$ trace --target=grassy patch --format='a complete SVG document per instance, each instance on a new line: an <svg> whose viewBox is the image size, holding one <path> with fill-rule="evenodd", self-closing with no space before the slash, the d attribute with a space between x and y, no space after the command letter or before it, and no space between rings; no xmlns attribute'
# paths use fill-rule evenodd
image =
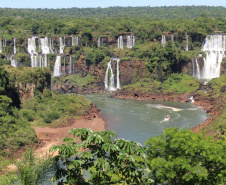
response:
<svg viewBox="0 0 226 185"><path fill-rule="evenodd" d="M151 79L145 78L147 79L142 79L138 82L134 84L125 86L122 88L129 91L140 91L143 93L164 93L162 94L171 93L177 94L180 93L185 93L183 92L189 93L197 90L200 84L200 82L192 77L189 76L184 74L172 74L167 80L162 83L158 81Z"/></svg>
<svg viewBox="0 0 226 185"><path fill-rule="evenodd" d="M93 84L94 86L98 86L97 85L93 83L95 82L96 78L98 78L100 77L92 76L89 74L87 76L83 77L82 78L81 74L76 74L74 75L70 75L65 77L59 78L53 78L52 80L56 86L57 85L67 83L71 84L69 85L74 85L74 86L76 85L80 87L81 88L85 86L87 86Z"/></svg>
<svg viewBox="0 0 226 185"><path fill-rule="evenodd" d="M42 125L44 123L48 124L51 123L55 122L57 123L60 119L60 122L64 122L66 118L84 115L90 103L81 96L77 95L65 95L55 94L51 92L49 91L51 90L47 90L42 94L44 95L38 95L33 98L31 98L24 102L20 111L21 114L29 121L34 122L34 124Z"/></svg>

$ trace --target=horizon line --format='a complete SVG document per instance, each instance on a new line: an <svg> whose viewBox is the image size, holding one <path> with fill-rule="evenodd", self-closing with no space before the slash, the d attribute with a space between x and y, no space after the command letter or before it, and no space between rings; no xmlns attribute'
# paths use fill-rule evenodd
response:
<svg viewBox="0 0 226 185"><path fill-rule="evenodd" d="M152 6L148 5L150 6L114 6L102 7L98 6L96 7L76 7L60 8L38 8L40 7L34 8L25 7L23 8L18 8L4 7L0 7L0 9L56 9L54 10L63 9L75 9L73 8L80 9L98 9L115 8L119 7L122 8L140 8L147 7L152 8L169 7L221 7L226 8L226 6L221 5L217 6L209 5L175 5L165 6L167 5L163 6Z"/></svg>

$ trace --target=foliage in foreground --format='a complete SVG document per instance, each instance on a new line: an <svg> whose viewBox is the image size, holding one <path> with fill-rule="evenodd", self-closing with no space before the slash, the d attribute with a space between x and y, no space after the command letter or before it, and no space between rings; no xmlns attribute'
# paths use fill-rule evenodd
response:
<svg viewBox="0 0 226 185"><path fill-rule="evenodd" d="M226 142L221 140L216 141L209 137L204 137L200 134L195 134L188 130L184 130L178 131L178 128L172 128L166 129L162 135L151 138L147 141L145 147L136 142L120 139L111 139L117 134L112 131L108 131L94 132L90 129L73 129L68 132L76 136L83 142L78 143L75 138L64 138L66 144L53 146L50 150L58 150L58 155L55 160L63 159L67 168L63 168L59 167L55 175L56 180L67 175L66 184L145 184L158 183L173 185L180 184L188 185L193 184L202 185L211 184L222 185L226 183ZM84 175L87 170L90 174L89 179L85 179Z"/></svg>
<svg viewBox="0 0 226 185"><path fill-rule="evenodd" d="M213 137L204 137L204 135L192 133L190 130L181 130L170 128L171 129L166 129L162 135L151 138L146 141L147 151L147 163L149 164L151 173L150 172L150 176L154 179L156 183L179 184L198 184L202 185L211 184L222 185L226 183L226 142L221 140L216 141L211 138Z"/></svg>
<svg viewBox="0 0 226 185"><path fill-rule="evenodd" d="M55 178L59 180L62 176L67 175L66 184L122 184L149 184L153 181L151 179L147 179L146 174L147 174L144 169L145 165L144 161L145 155L145 150L142 145L136 142L130 141L123 139L117 139L113 140L113 137L116 136L116 133L112 131L104 131L94 132L90 129L80 128L82 129L72 129L69 133L73 134L74 137L77 136L83 142L77 143L75 138L65 138L64 141L67 143L59 146L55 146L50 150L58 150L59 154L56 158L57 162L59 159L64 159L64 163L68 167L65 169L59 168L56 173ZM87 170L90 174L89 180L85 180L84 174ZM80 152L78 151L83 150Z"/></svg>

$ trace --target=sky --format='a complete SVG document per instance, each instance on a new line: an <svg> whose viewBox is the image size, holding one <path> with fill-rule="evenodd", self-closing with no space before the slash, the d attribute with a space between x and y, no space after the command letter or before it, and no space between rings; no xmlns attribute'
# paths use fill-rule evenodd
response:
<svg viewBox="0 0 226 185"><path fill-rule="evenodd" d="M102 8L106 7L115 6L149 6L153 7L160 6L171 6L178 5L176 6L191 5L196 5L217 6L222 6L226 7L226 0L0 0L0 7L5 8L5 7L12 8L70 8L75 7L79 8L96 7L102 7Z"/></svg>

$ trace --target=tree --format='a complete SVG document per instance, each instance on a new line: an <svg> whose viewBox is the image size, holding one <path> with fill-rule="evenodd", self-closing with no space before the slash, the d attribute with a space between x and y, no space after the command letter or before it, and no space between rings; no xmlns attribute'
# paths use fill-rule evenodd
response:
<svg viewBox="0 0 226 185"><path fill-rule="evenodd" d="M149 184L153 181L151 179L147 179L145 171L145 148L140 144L136 142L130 141L123 139L118 139L112 140L116 135L116 133L112 131L103 131L95 132L90 129L80 128L82 129L73 129L68 132L71 134L73 134L74 138L65 138L64 140L67 144L57 145L51 148L51 151L58 150L58 156L56 156L57 162L60 158L66 166L66 169L59 167L55 175L55 179L60 179L65 175L67 180L63 183L72 184L90 184L88 183L97 184L131 184ZM91 177L86 181L84 177L85 171L89 172ZM81 143L76 142L75 136L79 137Z"/></svg>
<svg viewBox="0 0 226 185"><path fill-rule="evenodd" d="M225 141L215 141L210 137L204 137L204 135L192 133L190 130L184 130L178 131L178 128L169 128L164 131L164 134L149 139L146 143L148 152L147 153L147 161L150 167L151 172L150 175L155 181L156 184L159 183L174 185L181 184L179 185L186 184L186 185L193 184L210 184L215 185L225 184L226 180L226 145Z"/></svg>

